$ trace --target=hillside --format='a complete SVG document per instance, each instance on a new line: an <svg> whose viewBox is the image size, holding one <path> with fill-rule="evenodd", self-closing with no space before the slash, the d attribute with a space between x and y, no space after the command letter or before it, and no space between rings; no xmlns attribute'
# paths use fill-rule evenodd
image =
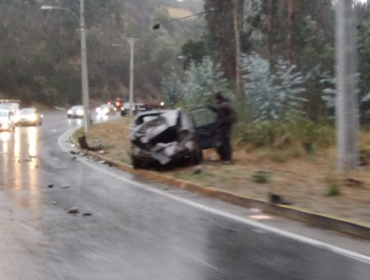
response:
<svg viewBox="0 0 370 280"><path fill-rule="evenodd" d="M133 34L141 36L137 41L135 59L135 93L139 99L158 99L161 77L170 72L173 67L182 67L177 58L182 45L187 38L194 36L197 26L191 22L176 22L155 31L151 29L152 23L164 21L171 17L179 17L188 15L202 9L203 1L147 0L143 1L131 0L85 0L86 11L88 64L91 97L97 99L105 99L117 96L127 96L129 77L129 46L124 36ZM80 102L81 91L80 72L80 39L77 30L78 24L72 15L63 11L41 11L41 5L62 5L56 0L15 0L13 1L0 1L0 93L8 97L60 105ZM63 6L78 14L79 9L78 0L64 0ZM113 47L114 43L123 45L119 48Z"/></svg>

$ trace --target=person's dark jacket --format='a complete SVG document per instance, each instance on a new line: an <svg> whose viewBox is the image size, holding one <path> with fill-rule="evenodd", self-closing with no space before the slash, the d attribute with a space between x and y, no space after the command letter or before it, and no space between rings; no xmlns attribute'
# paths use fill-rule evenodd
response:
<svg viewBox="0 0 370 280"><path fill-rule="evenodd" d="M210 109L216 113L217 113L217 125L220 130L225 129L229 129L235 121L234 113L232 108L229 102L225 101L223 101L215 107L211 106L208 108Z"/></svg>

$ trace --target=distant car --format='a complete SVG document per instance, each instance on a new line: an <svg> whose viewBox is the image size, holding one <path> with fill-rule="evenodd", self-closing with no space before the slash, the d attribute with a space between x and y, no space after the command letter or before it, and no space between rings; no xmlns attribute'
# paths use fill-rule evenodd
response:
<svg viewBox="0 0 370 280"><path fill-rule="evenodd" d="M84 109L82 105L78 105L71 107L67 112L68 118L83 118L84 114Z"/></svg>
<svg viewBox="0 0 370 280"><path fill-rule="evenodd" d="M37 109L35 108L22 108L16 118L16 125L22 126L23 125L34 125L34 126L38 125L42 125L43 115L39 113Z"/></svg>
<svg viewBox="0 0 370 280"><path fill-rule="evenodd" d="M129 102L125 102L122 107L121 110L121 116L125 116L129 114L130 108L130 104Z"/></svg>
<svg viewBox="0 0 370 280"><path fill-rule="evenodd" d="M119 112L122 111L123 106L124 102L123 103L123 98L117 98L112 102L111 102L113 106L114 104L114 110L115 112Z"/></svg>
<svg viewBox="0 0 370 280"><path fill-rule="evenodd" d="M112 105L106 104L101 105L100 107L96 108L96 112L98 116L102 116L115 114L115 110L113 109L116 108Z"/></svg>
<svg viewBox="0 0 370 280"><path fill-rule="evenodd" d="M18 100L11 100L4 99L0 100L0 109L6 109L10 111L11 115L17 115L19 113L20 109L20 101Z"/></svg>
<svg viewBox="0 0 370 280"><path fill-rule="evenodd" d="M12 120L11 115L12 113L7 109L0 109L0 131L14 131L15 127L15 122Z"/></svg>
<svg viewBox="0 0 370 280"><path fill-rule="evenodd" d="M187 160L191 164L198 164L202 158L202 149L216 148L218 137L215 133L217 124L215 113L208 109L201 109L192 111L187 113L180 109L175 110L159 111L154 110L138 114L133 121L130 132L131 148L131 157L133 168L146 168L155 165L168 165L175 162Z"/></svg>

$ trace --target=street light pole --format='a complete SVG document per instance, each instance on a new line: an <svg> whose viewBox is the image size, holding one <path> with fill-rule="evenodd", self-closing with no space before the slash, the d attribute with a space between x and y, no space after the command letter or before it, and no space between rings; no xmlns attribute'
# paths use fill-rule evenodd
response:
<svg viewBox="0 0 370 280"><path fill-rule="evenodd" d="M80 17L75 13L71 10L64 7L56 6L43 5L40 10L62 10L67 12L73 15L79 22L80 27L81 45L81 69L82 91L82 98L84 110L84 127L85 135L88 131L90 126L91 117L89 105L89 90L88 79L87 56L86 40L85 23L85 15L84 0L80 0Z"/></svg>
<svg viewBox="0 0 370 280"><path fill-rule="evenodd" d="M130 116L133 116L133 112L134 106L133 102L134 88L134 57L135 37L130 37L130 75L129 94L130 112L129 111Z"/></svg>
<svg viewBox="0 0 370 280"><path fill-rule="evenodd" d="M355 33L354 12L351 0L339 0L336 4L336 86L337 90L336 103L336 118L337 140L337 168L338 172L342 172L357 169L359 163L358 148L358 138L359 128L358 111L357 81L355 76L357 63L356 42L354 35Z"/></svg>
<svg viewBox="0 0 370 280"><path fill-rule="evenodd" d="M81 60L82 82L82 95L84 111L84 125L85 135L88 131L90 126L91 119L89 101L89 91L88 78L87 59L86 36L85 27L85 23L84 0L80 0L80 22L81 44Z"/></svg>

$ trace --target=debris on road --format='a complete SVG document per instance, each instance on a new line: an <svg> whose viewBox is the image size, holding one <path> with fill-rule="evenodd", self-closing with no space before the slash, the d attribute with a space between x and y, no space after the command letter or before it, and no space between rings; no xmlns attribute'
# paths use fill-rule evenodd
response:
<svg viewBox="0 0 370 280"><path fill-rule="evenodd" d="M49 188L53 188L55 186L53 184L49 184L48 187Z"/></svg>
<svg viewBox="0 0 370 280"><path fill-rule="evenodd" d="M83 216L85 217L92 216L92 214L90 213L84 213Z"/></svg>
<svg viewBox="0 0 370 280"><path fill-rule="evenodd" d="M79 155L79 152L74 151L70 151L70 154L75 155Z"/></svg>
<svg viewBox="0 0 370 280"><path fill-rule="evenodd" d="M203 168L202 165L197 165L193 170L193 174L199 174L203 172Z"/></svg>
<svg viewBox="0 0 370 280"><path fill-rule="evenodd" d="M75 214L79 213L79 211L77 207L73 207L69 209L68 212L70 214Z"/></svg>
<svg viewBox="0 0 370 280"><path fill-rule="evenodd" d="M52 205L56 205L56 202L54 201L51 202Z"/></svg>
<svg viewBox="0 0 370 280"><path fill-rule="evenodd" d="M75 156L71 158L71 161L73 161L77 159L77 157Z"/></svg>
<svg viewBox="0 0 370 280"><path fill-rule="evenodd" d="M285 200L282 196L275 194L269 194L269 199L270 203L274 204L287 205L293 205L293 203Z"/></svg>

